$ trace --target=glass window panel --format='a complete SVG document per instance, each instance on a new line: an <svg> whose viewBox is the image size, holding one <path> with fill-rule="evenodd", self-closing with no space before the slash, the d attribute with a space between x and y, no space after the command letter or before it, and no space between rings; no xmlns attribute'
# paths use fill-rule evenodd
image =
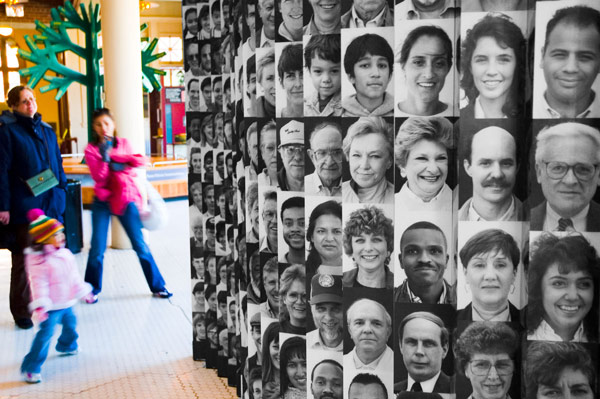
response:
<svg viewBox="0 0 600 399"><path fill-rule="evenodd" d="M0 73L0 90L1 102L5 102L6 100L4 85L4 77L2 73Z"/></svg>
<svg viewBox="0 0 600 399"><path fill-rule="evenodd" d="M7 66L10 68L18 68L19 66L18 53L18 47L14 46L14 47L10 46L7 42L6 47L6 54Z"/></svg>
<svg viewBox="0 0 600 399"><path fill-rule="evenodd" d="M11 87L17 86L21 84L21 79L19 73L16 71L9 71L8 74L8 86Z"/></svg>

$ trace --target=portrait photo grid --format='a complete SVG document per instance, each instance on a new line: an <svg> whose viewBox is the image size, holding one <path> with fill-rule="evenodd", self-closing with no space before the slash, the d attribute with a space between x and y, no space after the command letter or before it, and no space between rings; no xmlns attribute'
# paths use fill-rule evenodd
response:
<svg viewBox="0 0 600 399"><path fill-rule="evenodd" d="M593 0L199 0L182 0L184 53L193 337L193 358L216 370L244 399L556 398L578 385L578 398L597 398L600 264L600 116L600 3Z"/></svg>

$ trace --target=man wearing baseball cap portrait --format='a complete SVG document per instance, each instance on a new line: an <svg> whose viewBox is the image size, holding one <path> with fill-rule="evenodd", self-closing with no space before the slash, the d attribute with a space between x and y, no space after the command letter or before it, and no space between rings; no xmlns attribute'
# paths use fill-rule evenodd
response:
<svg viewBox="0 0 600 399"><path fill-rule="evenodd" d="M311 281L311 291L310 302L314 323L317 328L313 331L307 333L307 344L309 349L317 349L342 352L343 348L343 319L342 296L342 277L328 274L316 274Z"/></svg>
<svg viewBox="0 0 600 399"><path fill-rule="evenodd" d="M305 172L304 165L304 124L295 120L291 120L280 129L280 140L279 151L283 162L283 166L277 174L279 188L283 191L291 191L304 192L304 176Z"/></svg>

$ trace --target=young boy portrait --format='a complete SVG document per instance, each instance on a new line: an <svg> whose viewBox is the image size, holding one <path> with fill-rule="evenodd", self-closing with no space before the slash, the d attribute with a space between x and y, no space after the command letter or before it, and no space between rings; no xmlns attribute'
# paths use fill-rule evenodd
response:
<svg viewBox="0 0 600 399"><path fill-rule="evenodd" d="M313 87L305 87L304 112L304 116L341 116L343 111L341 103L341 61L340 50L341 48L339 35L312 35L304 47L304 61Z"/></svg>

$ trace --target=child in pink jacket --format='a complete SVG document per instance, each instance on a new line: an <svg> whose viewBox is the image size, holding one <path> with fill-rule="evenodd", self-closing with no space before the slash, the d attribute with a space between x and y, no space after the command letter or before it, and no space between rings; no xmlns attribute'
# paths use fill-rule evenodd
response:
<svg viewBox="0 0 600 399"><path fill-rule="evenodd" d="M47 357L50 343L56 324L62 324L63 328L55 349L63 355L75 355L78 351L76 325L76 317L72 308L78 299L91 295L91 286L81 278L75 258L69 249L65 248L65 238L63 225L55 219L49 218L39 209L31 209L27 215L30 222L29 231L33 245L25 250L25 265L30 284L32 300L29 304L29 309L40 323L40 328L35 337L29 353L25 357L21 366L21 371L26 382L33 383L41 382L41 367Z"/></svg>

